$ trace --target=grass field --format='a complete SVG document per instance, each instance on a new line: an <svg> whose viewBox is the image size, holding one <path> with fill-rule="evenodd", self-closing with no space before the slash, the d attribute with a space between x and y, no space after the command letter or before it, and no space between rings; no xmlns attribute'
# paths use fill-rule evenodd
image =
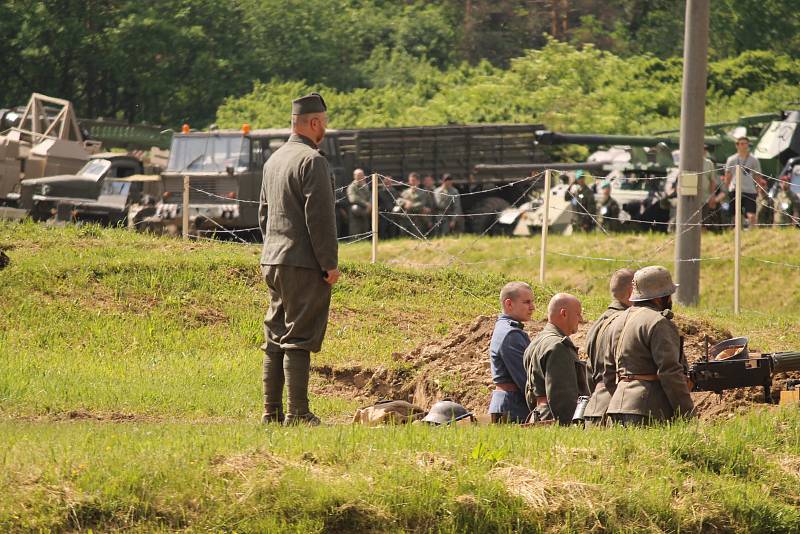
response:
<svg viewBox="0 0 800 534"><path fill-rule="evenodd" d="M0 275L0 531L166 530L262 532L271 531L625 531L717 531L772 532L800 531L800 415L797 410L764 411L708 426L695 423L645 430L579 431L574 429L402 428L367 429L343 424L317 429L264 428L260 424L261 319L268 299L257 269L258 247L228 243L184 242L92 227L49 228L33 225L0 224L0 245L13 261ZM334 366L397 366L391 352L408 350L480 314L495 313L498 288L508 279L537 280L539 239L464 237L423 243L402 240L380 244L381 265L368 265L368 243L341 246L344 276L334 292L331 324L323 351L313 361ZM761 262L800 264L800 233L788 229L745 233L741 317L732 316L732 235L704 235L703 260L701 307L678 312L707 317L768 351L800 348L800 268ZM552 292L571 289L584 300L587 318L594 318L605 305L608 274L626 263L572 258L562 254L659 262L671 268L671 236L551 236L547 285L535 285L538 318ZM312 406L328 422L345 422L357 404L345 396L313 397Z"/></svg>

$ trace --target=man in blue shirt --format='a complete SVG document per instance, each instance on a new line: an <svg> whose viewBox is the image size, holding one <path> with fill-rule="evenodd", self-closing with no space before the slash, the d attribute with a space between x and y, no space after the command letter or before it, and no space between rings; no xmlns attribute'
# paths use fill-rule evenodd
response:
<svg viewBox="0 0 800 534"><path fill-rule="evenodd" d="M490 401L489 412L493 422L507 422L524 423L529 413L525 397L525 389L527 377L523 362L523 355L530 342L529 335L523 330L525 321L530 320L534 308L532 291L529 285L523 282L510 282L503 287L500 294L500 302L502 311L497 320L490 345L489 354L492 377L495 388Z"/></svg>

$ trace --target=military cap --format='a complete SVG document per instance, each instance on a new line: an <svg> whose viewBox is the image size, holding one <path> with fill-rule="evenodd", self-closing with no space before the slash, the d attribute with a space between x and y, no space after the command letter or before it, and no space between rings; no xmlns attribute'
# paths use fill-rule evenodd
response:
<svg viewBox="0 0 800 534"><path fill-rule="evenodd" d="M667 269L661 266L648 266L636 271L633 281L633 291L630 300L634 302L645 301L673 294L679 285L673 283L670 273Z"/></svg>
<svg viewBox="0 0 800 534"><path fill-rule="evenodd" d="M578 180L585 178L585 171L581 169L580 169L576 171L575 175L575 179Z"/></svg>
<svg viewBox="0 0 800 534"><path fill-rule="evenodd" d="M611 182L608 180L604 180L601 184L600 189L612 188L611 187Z"/></svg>
<svg viewBox="0 0 800 534"><path fill-rule="evenodd" d="M292 103L292 115L300 115L325 112L327 107L323 98L319 93L312 93L294 100Z"/></svg>

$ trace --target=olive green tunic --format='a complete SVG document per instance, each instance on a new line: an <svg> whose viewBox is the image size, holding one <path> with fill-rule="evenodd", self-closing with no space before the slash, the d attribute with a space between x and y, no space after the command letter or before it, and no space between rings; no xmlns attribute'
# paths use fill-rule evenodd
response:
<svg viewBox="0 0 800 534"><path fill-rule="evenodd" d="M632 307L616 316L609 329L608 343L609 347L604 365L603 381L607 389L613 393L607 411L608 416L616 414L631 414L646 417L653 421L665 421L680 415L688 416L693 414L694 406L687 384L688 365L681 351L678 329L672 321L672 312L668 310L661 312L643 305ZM637 380L625 381L617 378L631 375L657 375L657 381Z"/></svg>
<svg viewBox="0 0 800 534"><path fill-rule="evenodd" d="M346 192L350 208L348 212L350 234L354 235L362 234L371 231L371 189L369 184L365 180L362 184L354 181L349 184Z"/></svg>
<svg viewBox="0 0 800 534"><path fill-rule="evenodd" d="M584 413L584 417L597 418L604 418L611 396L603 382L604 364L605 358L608 351L608 336L609 328L615 317L627 308L615 298L609 305L607 309L594 323L587 334L585 350L587 357L587 373L590 389L592 393Z"/></svg>
<svg viewBox="0 0 800 534"><path fill-rule="evenodd" d="M564 199L573 203L572 209L573 213L573 224L579 229L585 231L592 231L596 224L594 216L597 212L597 208L594 193L588 185L584 184L579 184L580 190L577 194L573 195L568 187L565 192Z"/></svg>
<svg viewBox="0 0 800 534"><path fill-rule="evenodd" d="M598 203L598 224L602 225L607 231L620 231L621 227L620 215L621 209L617 201L612 196L602 198Z"/></svg>
<svg viewBox="0 0 800 534"><path fill-rule="evenodd" d="M555 325L548 323L544 328L533 340L526 350L523 359L527 375L525 396L529 408L538 413L540 421L554 419L564 426L570 424L576 408L578 396L589 394L585 366L578 358L577 350L569 337L564 335ZM547 404L537 404L537 397L547 397Z"/></svg>

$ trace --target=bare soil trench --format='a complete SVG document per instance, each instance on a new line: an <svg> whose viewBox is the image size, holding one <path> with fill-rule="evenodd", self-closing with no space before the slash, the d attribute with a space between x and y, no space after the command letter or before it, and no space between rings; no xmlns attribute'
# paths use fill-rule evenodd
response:
<svg viewBox="0 0 800 534"><path fill-rule="evenodd" d="M447 336L424 343L407 353L393 353L393 358L400 364L399 368L382 368L370 369L357 366L342 368L323 366L311 367L318 376L313 387L315 394L341 396L362 400L365 405L381 399L398 399L407 400L424 408L443 398L451 398L477 413L485 413L493 389L488 358L488 349L496 318L492 316L479 316L470 323L457 327ZM725 392L721 395L708 392L692 393L699 415L703 419L725 418L763 404L763 392L761 388L747 388ZM675 321L684 338L684 349L690 364L703 356L706 334L711 345L732 337L731 333L704 321L692 318L676 317ZM591 323L584 323L572 339L581 352ZM773 392L776 396L786 379L799 377L798 372L775 376ZM533 337L544 327L545 321L527 323L526 331Z"/></svg>

